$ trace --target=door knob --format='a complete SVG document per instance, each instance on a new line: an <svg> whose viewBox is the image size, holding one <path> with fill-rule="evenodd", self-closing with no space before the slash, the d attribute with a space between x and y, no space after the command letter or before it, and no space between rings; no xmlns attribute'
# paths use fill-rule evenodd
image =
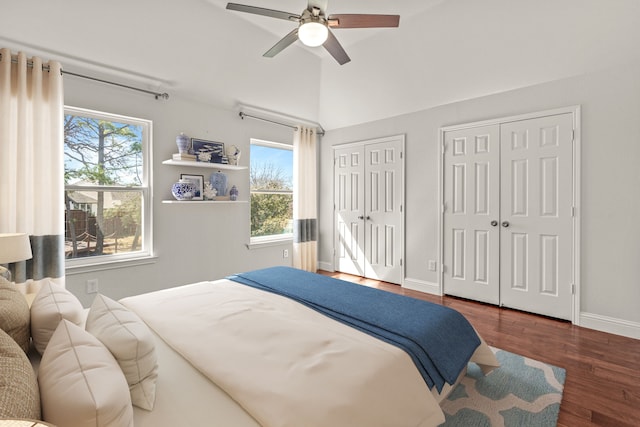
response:
<svg viewBox="0 0 640 427"><path fill-rule="evenodd" d="M366 220L371 220L370 216L366 216Z"/></svg>
<svg viewBox="0 0 640 427"><path fill-rule="evenodd" d="M364 218L365 217L361 215L357 217L358 219L363 220Z"/></svg>
<svg viewBox="0 0 640 427"><path fill-rule="evenodd" d="M509 227L509 225L510 225L508 221L503 221L501 225L504 227Z"/></svg>
<svg viewBox="0 0 640 427"><path fill-rule="evenodd" d="M496 226L498 225L498 221L494 220L493 219L490 223L490 225L495 227Z"/></svg>

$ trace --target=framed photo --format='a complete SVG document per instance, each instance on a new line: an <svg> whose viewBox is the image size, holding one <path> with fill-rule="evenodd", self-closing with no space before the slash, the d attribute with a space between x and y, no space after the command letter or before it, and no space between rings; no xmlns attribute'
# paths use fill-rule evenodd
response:
<svg viewBox="0 0 640 427"><path fill-rule="evenodd" d="M218 163L222 163L225 156L225 152L224 143L220 142L201 140L202 139L191 138L193 152L196 156L196 160L200 162Z"/></svg>
<svg viewBox="0 0 640 427"><path fill-rule="evenodd" d="M204 184L204 179L203 175L180 174L180 179L185 179L194 183L196 187L195 193L194 194L192 200L204 200L203 196Z"/></svg>

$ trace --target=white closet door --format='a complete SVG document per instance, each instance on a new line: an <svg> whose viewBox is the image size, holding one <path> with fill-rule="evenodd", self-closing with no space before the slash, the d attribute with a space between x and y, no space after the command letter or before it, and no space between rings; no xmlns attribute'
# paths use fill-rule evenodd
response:
<svg viewBox="0 0 640 427"><path fill-rule="evenodd" d="M403 160L402 156L403 142L400 138L393 141L365 145L365 152L365 201L366 205L365 220L365 277L400 284L402 279L402 271L401 264L403 236L402 222L403 182Z"/></svg>
<svg viewBox="0 0 640 427"><path fill-rule="evenodd" d="M404 161L403 157L404 137L398 136L358 143L335 149L334 189L336 249L335 262L338 271L398 284L402 284L403 270L402 262L404 239L403 223L404 173Z"/></svg>
<svg viewBox="0 0 640 427"><path fill-rule="evenodd" d="M365 277L364 216L365 209L364 202L364 147L349 147L335 150L334 189L336 244L336 270L343 272Z"/></svg>
<svg viewBox="0 0 640 427"><path fill-rule="evenodd" d="M501 124L501 230L500 249L502 253L501 270L501 303L506 306L564 319L572 318L573 223L573 146L572 142L573 120L572 113Z"/></svg>
<svg viewBox="0 0 640 427"><path fill-rule="evenodd" d="M445 293L499 305L499 219L499 176L500 164L499 125L493 125L445 132L444 144L444 228L443 244L444 266L443 277Z"/></svg>

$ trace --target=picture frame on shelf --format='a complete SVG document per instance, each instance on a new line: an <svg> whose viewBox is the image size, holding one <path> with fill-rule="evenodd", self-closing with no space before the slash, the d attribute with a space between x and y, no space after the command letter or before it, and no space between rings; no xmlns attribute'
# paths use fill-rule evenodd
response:
<svg viewBox="0 0 640 427"><path fill-rule="evenodd" d="M191 140L193 152L195 154L197 162L219 163L223 163L223 159L226 158L225 148L224 143L220 142L203 140L202 139L192 138Z"/></svg>
<svg viewBox="0 0 640 427"><path fill-rule="evenodd" d="M191 200L204 200L203 194L204 190L204 176L202 175L185 174L181 174L179 179L185 179L195 184L196 188L194 195Z"/></svg>

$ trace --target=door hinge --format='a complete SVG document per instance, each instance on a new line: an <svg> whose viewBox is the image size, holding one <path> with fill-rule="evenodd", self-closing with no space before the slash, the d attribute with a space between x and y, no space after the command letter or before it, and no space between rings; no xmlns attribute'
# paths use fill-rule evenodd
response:
<svg viewBox="0 0 640 427"><path fill-rule="evenodd" d="M571 284L571 294L574 295L576 294L576 286L575 284Z"/></svg>
<svg viewBox="0 0 640 427"><path fill-rule="evenodd" d="M403 264L403 260L401 257L399 261L400 265L401 267Z"/></svg>
<svg viewBox="0 0 640 427"><path fill-rule="evenodd" d="M441 207L441 213L445 213L446 211L446 203L443 203Z"/></svg>
<svg viewBox="0 0 640 427"><path fill-rule="evenodd" d="M447 265L441 264L441 272L444 273L445 273L447 269L446 266Z"/></svg>
<svg viewBox="0 0 640 427"><path fill-rule="evenodd" d="M572 129L572 142L575 142L575 129Z"/></svg>
<svg viewBox="0 0 640 427"><path fill-rule="evenodd" d="M576 210L575 206L572 206L571 211L571 216L574 217L576 216Z"/></svg>

